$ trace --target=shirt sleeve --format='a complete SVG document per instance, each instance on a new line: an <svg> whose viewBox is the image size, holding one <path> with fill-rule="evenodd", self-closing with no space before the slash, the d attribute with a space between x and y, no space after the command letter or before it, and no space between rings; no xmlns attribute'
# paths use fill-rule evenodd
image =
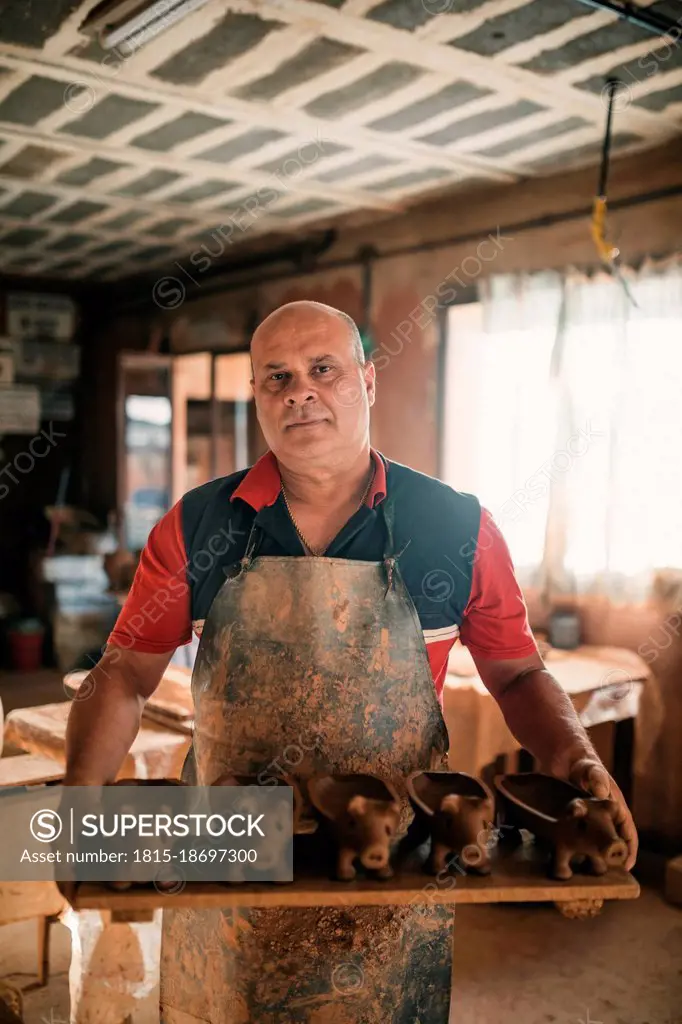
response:
<svg viewBox="0 0 682 1024"><path fill-rule="evenodd" d="M190 591L186 575L187 560L182 529L182 505L179 501L153 528L142 552L131 589L108 640L109 645L150 653L161 653L174 650L190 641L192 636Z"/></svg>
<svg viewBox="0 0 682 1024"><path fill-rule="evenodd" d="M530 628L525 600L515 574L509 549L497 525L488 511L483 507L474 561L471 593L460 629L460 640L472 653L491 660L500 660L522 658L536 652L537 647Z"/></svg>

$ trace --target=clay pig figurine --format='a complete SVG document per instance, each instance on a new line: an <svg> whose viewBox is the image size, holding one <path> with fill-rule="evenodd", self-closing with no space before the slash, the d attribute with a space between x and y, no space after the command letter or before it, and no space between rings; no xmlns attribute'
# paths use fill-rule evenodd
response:
<svg viewBox="0 0 682 1024"><path fill-rule="evenodd" d="M169 867L163 859L164 844L159 838L155 842L153 838L145 841L145 848L152 850L158 859L159 867L153 884L157 890L174 892L178 889L179 881L178 868ZM166 778L149 780L144 780L125 778L117 781L112 785L125 787L140 786L181 786L184 784L179 780ZM125 891L133 887L136 883L129 879L113 879L107 883L110 888L116 891ZM116 806L119 813L135 813L137 809L133 804L122 802ZM174 808L160 800L156 807L156 813L174 814Z"/></svg>
<svg viewBox="0 0 682 1024"><path fill-rule="evenodd" d="M464 867L480 874L490 874L490 857L486 842L488 825L494 816L492 797L467 796L452 793L444 797L439 808L434 814L431 825L432 847L430 867L433 872L437 874L445 869L452 854L457 856Z"/></svg>
<svg viewBox="0 0 682 1024"><path fill-rule="evenodd" d="M451 861L456 858L461 866L480 874L490 874L490 859L488 837L488 828L494 817L494 798L486 786L479 780L464 773L450 772L421 772L412 774L408 780L408 792L415 810L416 822L422 834L428 833L431 837L431 849L429 858L425 866L427 871L438 874L447 869Z"/></svg>
<svg viewBox="0 0 682 1024"><path fill-rule="evenodd" d="M598 875L604 874L609 868L622 866L627 858L627 845L617 834L615 820L618 808L616 802L609 799L586 799L575 798L568 803L564 813L557 821L552 875L557 879L569 880L572 876L571 860L577 855L583 856L589 861L593 872Z"/></svg>
<svg viewBox="0 0 682 1024"><path fill-rule="evenodd" d="M225 881L242 882L253 876L256 871L260 873L272 873L278 867L283 867L288 862L292 831L296 831L301 812L302 801L300 789L291 776L272 777L265 783L261 783L257 774L230 774L219 776L213 786L225 786L240 787L239 795L234 798L233 809L237 813L257 815L262 807L254 796L257 789L263 789L265 785L291 788L293 795L292 799L293 815L289 812L289 805L285 802L280 803L268 813L266 836L258 845L258 857L248 874L241 863L227 864Z"/></svg>
<svg viewBox="0 0 682 1024"><path fill-rule="evenodd" d="M616 827L617 805L613 800L594 798L587 792L562 779L538 772L514 773L496 777L495 784L502 800L506 825L530 831L536 838L549 844L553 851L549 875L560 880L569 880L573 874L571 863L575 856L587 860L594 874L603 874L611 867L623 866L627 858L627 845L618 835Z"/></svg>
<svg viewBox="0 0 682 1024"><path fill-rule="evenodd" d="M391 846L399 824L401 808L396 792L388 783L373 776L359 775L317 776L308 781L308 791L312 805L326 818L337 849L336 876L339 880L353 880L356 876L356 860L365 869L381 879L390 879L394 875L390 863Z"/></svg>

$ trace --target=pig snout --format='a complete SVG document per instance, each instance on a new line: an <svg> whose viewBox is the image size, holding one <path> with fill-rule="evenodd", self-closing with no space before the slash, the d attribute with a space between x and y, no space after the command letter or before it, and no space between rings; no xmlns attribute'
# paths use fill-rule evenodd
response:
<svg viewBox="0 0 682 1024"><path fill-rule="evenodd" d="M624 865L628 854L628 848L626 843L622 839L617 839L610 843L604 852L604 858L609 866L619 867Z"/></svg>
<svg viewBox="0 0 682 1024"><path fill-rule="evenodd" d="M400 807L395 803L369 798L358 794L352 798L347 807L346 827L341 829L341 835L357 853L360 862L365 869L375 871L385 871L389 869L391 840L395 833L399 817Z"/></svg>
<svg viewBox="0 0 682 1024"><path fill-rule="evenodd" d="M371 870L375 870L383 868L387 866L389 859L388 845L373 844L363 850L360 855L360 861L364 867Z"/></svg>
<svg viewBox="0 0 682 1024"><path fill-rule="evenodd" d="M483 866L485 858L484 852L479 845L473 843L469 843L461 850L461 859L465 866L474 868Z"/></svg>
<svg viewBox="0 0 682 1024"><path fill-rule="evenodd" d="M599 855L608 866L623 866L629 854L627 844L619 837L614 822L617 806L610 800L593 801L587 802L579 798L571 801L566 810L572 833L572 845L575 852L590 855Z"/></svg>

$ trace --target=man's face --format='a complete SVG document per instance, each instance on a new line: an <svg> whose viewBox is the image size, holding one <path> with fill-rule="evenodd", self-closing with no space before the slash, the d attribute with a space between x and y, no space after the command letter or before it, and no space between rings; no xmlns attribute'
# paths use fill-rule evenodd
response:
<svg viewBox="0 0 682 1024"><path fill-rule="evenodd" d="M353 340L346 324L337 317L315 310L288 312L272 319L257 330L252 343L253 387L258 419L268 446L279 459L333 464L335 455L360 450L367 441L369 429L369 409L374 401L374 368L372 364L359 365L355 357Z"/></svg>

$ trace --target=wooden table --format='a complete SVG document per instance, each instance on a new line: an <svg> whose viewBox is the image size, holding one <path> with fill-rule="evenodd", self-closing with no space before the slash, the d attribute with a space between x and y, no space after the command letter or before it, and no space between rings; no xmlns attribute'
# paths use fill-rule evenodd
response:
<svg viewBox="0 0 682 1024"><path fill-rule="evenodd" d="M636 718L643 689L650 675L647 665L637 654L625 649L611 647L583 646L572 652L550 648L544 658L546 666L570 697L584 726L589 728L607 723L614 723L613 773L627 800L630 793L631 750ZM519 745L508 729L498 706L481 681L470 653L458 643L451 653L443 694L443 707L450 737L450 763L452 768L478 775L501 755L510 755L519 751Z"/></svg>
<svg viewBox="0 0 682 1024"><path fill-rule="evenodd" d="M46 984L49 973L49 939L51 923L59 919L69 928L72 936L72 959L69 974L71 1021L75 1024L103 1024L102 1007L106 1007L107 1020L124 1020L134 1024L153 1024L158 1021L159 973L161 930L161 912L136 916L133 922L124 914L103 913L97 910L75 910L67 904L54 882L25 882L21 883L0 883L0 924L31 917L37 917L38 939L38 983ZM64 764L66 727L71 701L12 711L6 718L5 735L7 742L33 753L1 759L7 774L24 767L21 762L34 761L33 783L54 781L55 763ZM155 778L179 778L185 755L192 739L184 733L144 720L118 777ZM24 784L27 778L18 776L5 784Z"/></svg>
<svg viewBox="0 0 682 1024"><path fill-rule="evenodd" d="M41 754L22 754L0 758L0 788L43 784L60 782L64 775L64 765Z"/></svg>
<svg viewBox="0 0 682 1024"><path fill-rule="evenodd" d="M69 976L71 1019L75 1024L102 1024L102 1005L112 1017L135 1024L151 1024L158 1019L158 993L161 927L161 912L136 916L132 923L126 914L109 914L94 910L75 910L67 905L54 883L4 884L0 885L1 923L12 918L15 904L20 904L22 916L38 917L38 978L41 985L47 982L49 967L49 927L58 915L72 933L72 960ZM64 766L66 726L72 702L64 702L11 711L6 719L4 733L7 742L41 757L35 765L33 782L47 782L55 770L54 765ZM145 719L117 777L154 778L179 778L191 738L181 723L186 717L183 707L175 708L181 728L170 728ZM2 760L7 772L34 757L19 755Z"/></svg>
<svg viewBox="0 0 682 1024"><path fill-rule="evenodd" d="M139 731L119 773L118 778L179 778L184 760L192 739L185 734L150 721L143 720ZM70 700L60 703L15 710L7 714L4 732L6 742L34 754L41 754L61 764L65 763L67 722L71 707Z"/></svg>

